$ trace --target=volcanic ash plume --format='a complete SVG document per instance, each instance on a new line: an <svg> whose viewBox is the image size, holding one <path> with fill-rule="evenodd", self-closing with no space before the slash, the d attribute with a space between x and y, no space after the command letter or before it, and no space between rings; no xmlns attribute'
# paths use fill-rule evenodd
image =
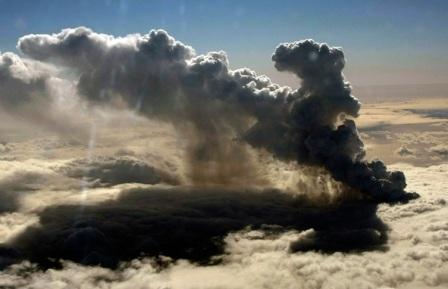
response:
<svg viewBox="0 0 448 289"><path fill-rule="evenodd" d="M77 85L79 93L90 102L114 104L123 102L149 118L155 118L171 122L182 131L189 148L190 171L195 184L210 180L225 184L246 184L251 181L247 172L253 170L246 148L233 140L240 139L254 147L267 150L280 159L289 161L294 160L301 164L325 168L335 180L343 183L350 189L361 192L364 197L379 202L407 201L419 195L405 192L406 181L403 172L389 172L381 161L368 162L364 160L365 152L354 121L360 109L360 102L351 95L351 88L342 73L345 63L344 54L340 48L334 48L308 40L283 44L277 47L272 58L278 70L292 72L302 79L301 87L296 90L278 85L246 68L231 71L225 52L213 52L197 56L192 48L174 39L162 30L154 30L145 35L136 34L118 38L108 35L96 33L86 27L66 29L57 34L26 35L19 40L18 47L24 54L36 60L62 65L79 76Z"/></svg>
<svg viewBox="0 0 448 289"><path fill-rule="evenodd" d="M368 162L364 160L365 154L363 143L359 136L354 120L345 117L357 117L360 109L360 103L351 93L351 88L349 82L345 81L342 71L345 64L344 54L340 48L330 47L325 44L318 44L310 40L282 44L276 48L272 58L278 71L289 71L294 73L302 79L301 87L288 99L289 113L286 117L287 137L279 141L287 143L286 147L293 149L292 154L299 162L314 165L323 166L330 172L334 179L364 193L376 201L384 202L404 201L418 197L417 193L408 193L404 191L406 184L404 174L399 171L389 172L383 162L379 160ZM275 154L280 154L274 148L279 145L267 144Z"/></svg>

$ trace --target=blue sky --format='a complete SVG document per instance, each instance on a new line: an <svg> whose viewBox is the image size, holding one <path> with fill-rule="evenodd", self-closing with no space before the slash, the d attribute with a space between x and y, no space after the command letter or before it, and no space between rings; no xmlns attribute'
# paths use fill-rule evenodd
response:
<svg viewBox="0 0 448 289"><path fill-rule="evenodd" d="M347 58L346 75L356 85L424 83L448 83L448 1L266 1L262 0L254 1L207 1L195 0L187 1L99 0L95 1L31 0L0 0L0 51L15 51L15 43L20 36L30 33L53 33L67 27L86 26L100 32L117 35L133 33L145 33L154 28L164 28L177 39L194 47L198 53L214 50L223 50L228 53L232 68L246 66L268 75L278 82L293 85L298 82L293 76L275 71L270 59L271 54L278 43L307 38L343 47Z"/></svg>

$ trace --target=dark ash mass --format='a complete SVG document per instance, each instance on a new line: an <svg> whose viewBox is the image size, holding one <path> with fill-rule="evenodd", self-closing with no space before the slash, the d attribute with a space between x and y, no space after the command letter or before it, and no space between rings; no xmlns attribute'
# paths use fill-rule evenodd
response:
<svg viewBox="0 0 448 289"><path fill-rule="evenodd" d="M258 191L248 190L183 188L155 189L136 189L124 192L117 200L109 201L96 205L88 205L82 208L75 205L64 205L47 208L39 214L41 225L29 228L12 242L9 248L3 248L3 252L9 256L14 255L17 260L26 259L39 264L45 268L57 266L60 259L70 260L87 265L100 265L108 267L116 267L119 261L129 260L143 256L167 256L177 259L181 258L204 264L211 262L212 257L223 253L223 239L228 233L244 229L249 226L254 229L264 228L268 225L277 225L277 231L314 229L316 234L303 245L291 244L292 251L320 250L326 252L384 249L387 238L387 227L376 215L377 204L362 201L322 207L308 204L306 200L273 190Z"/></svg>

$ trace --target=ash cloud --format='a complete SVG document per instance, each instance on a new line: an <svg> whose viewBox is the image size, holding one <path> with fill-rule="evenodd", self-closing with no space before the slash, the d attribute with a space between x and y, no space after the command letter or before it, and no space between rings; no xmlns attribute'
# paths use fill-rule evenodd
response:
<svg viewBox="0 0 448 289"><path fill-rule="evenodd" d="M253 122L253 116L267 118L282 107L281 102L290 90L271 83L269 79L248 69L230 70L226 54L222 52L211 52L205 55L195 56L193 49L177 41L162 30L154 30L146 35L132 35L120 38L96 33L86 28L67 29L58 34L48 35L31 35L21 38L18 45L22 52L38 60L59 63L79 72L78 90L87 100L98 104L124 101L130 108L134 108L149 117L154 117L173 122L182 134L188 144L188 160L190 175L193 184L243 184L249 179L255 183L259 181L247 172L257 171L247 150L233 141L237 137Z"/></svg>
<svg viewBox="0 0 448 289"><path fill-rule="evenodd" d="M225 52L213 52L197 56L191 47L177 41L162 30L154 30L145 35L131 35L119 38L94 32L87 28L81 27L72 29L66 29L56 34L26 35L19 40L18 48L28 56L41 61L58 63L79 72L78 90L86 98L95 103L112 103L123 100L130 108L136 108L144 115L174 122L184 134L189 146L189 160L192 184L199 184L211 179L213 183L236 184L228 181L235 175L243 176L235 181L241 185L249 180L255 183L259 180L243 173L257 169L243 145L234 145L233 138L244 140L253 147L266 149L279 158L286 160L295 160L299 163L326 168L335 180L343 183L350 189L362 192L364 196L379 202L390 202L405 201L418 197L417 193L407 193L404 173L397 171L389 172L383 162L377 160L370 162L364 161L365 151L353 118L357 117L361 104L351 93L351 89L342 72L346 62L342 49L307 40L281 44L276 49L272 57L277 70L293 72L302 80L301 87L296 90L274 84L266 76L260 76L248 69L230 70ZM211 175L203 172L217 172Z"/></svg>
<svg viewBox="0 0 448 289"><path fill-rule="evenodd" d="M282 44L277 47L272 57L277 70L293 72L302 79L301 87L297 90L289 100L290 104L290 112L287 116L284 132L288 137L274 138L274 145L269 137L259 137L259 134L265 135L263 125L248 133L249 142L255 146L259 145L259 140L277 155L284 156L285 147L293 149L292 155L301 163L322 166L327 169L335 180L339 181L379 202L397 202L417 198L418 194L405 192L406 183L404 174L399 171L389 172L383 162L379 160L368 162L364 160L365 152L363 143L359 135L353 118L358 116L360 105L359 101L352 95L350 85L344 78L342 71L345 65L344 55L341 48L330 47L326 44L320 44L310 40Z"/></svg>
<svg viewBox="0 0 448 289"><path fill-rule="evenodd" d="M25 262L0 272L1 282L11 287L52 286L56 283L76 287L79 282L92 287L124 282L128 286L146 286L178 288L207 287L208 283L184 285L204 278L216 285L246 288L267 286L317 288L335 287L354 288L387 286L394 287L414 280L435 286L446 283L445 224L440 222L429 228L428 238L441 247L428 247L418 234L397 237L395 231L389 244L403 243L416 245L416 253L397 250L385 253L389 229L377 215L378 202L406 201L418 196L405 191L406 182L402 172L389 172L382 161L367 162L362 142L353 119L358 115L360 106L342 72L345 62L343 50L309 40L283 44L276 49L273 60L278 70L295 73L303 81L297 90L277 85L248 69L231 70L224 51L197 56L192 48L177 41L160 29L145 35L132 35L120 38L94 32L86 28L75 28L51 35L31 35L21 38L18 47L33 60L16 58L17 62L37 65L36 60L59 65L77 73L77 89L84 99L99 106L106 104L135 109L148 118L155 118L175 124L188 149L189 176L194 187L152 187L125 191L116 200L111 188L103 191L108 197L82 203L66 201L65 197L77 197L78 191L69 191L66 187L48 194L46 184L38 179L45 200L61 193L63 200L32 209L41 222L28 227L0 246L0 267L25 260L37 263L40 268ZM297 197L276 190L234 189L264 183L258 177L249 146L269 151L277 158L306 165L318 175L324 170L342 184L347 197L319 204L305 196ZM131 182L144 184L177 183L177 178L135 157L80 159L61 167L65 176L85 179L101 188ZM47 81L41 74L29 78L2 67L0 81L1 105L8 108L31 104L40 90L44 100L48 96L38 83ZM12 219L20 204L19 191L31 192L34 184L30 175L24 175L8 183L0 182L0 213ZM418 202L405 206L382 206L390 220L412 217L426 212L437 213L445 204L445 199L424 203ZM166 286L168 274L179 274L175 285ZM16 95L6 93L8 86L17 87L16 80L22 81L24 89L11 89ZM444 170L438 167L436 171L419 171L415 179L425 172L435 176ZM99 265L117 270L71 264L63 260L70 260L83 265ZM361 254L335 254L370 250L375 251ZM428 263L440 265L436 270L426 268ZM61 266L62 270L38 270ZM405 219L402 226L407 229L410 219ZM196 266L222 262L216 266ZM214 275L212 270L224 270L220 274ZM186 281L185 272L194 276ZM121 266L119 262L134 260ZM252 274L261 270L268 274ZM443 190L431 187L431 192ZM149 261L141 257L155 257ZM384 253L387 257L377 258Z"/></svg>
<svg viewBox="0 0 448 289"><path fill-rule="evenodd" d="M193 48L177 41L163 30L152 30L149 34L143 35L136 34L120 38L96 33L87 28L81 27L73 29L66 29L57 34L47 35L30 35L22 37L18 43L18 48L28 56L41 61L57 62L77 70L80 74L78 88L90 100L104 102L120 97L132 107L136 107L148 116L164 116L170 119L174 118L189 117L187 106L214 105L210 100L228 99L246 101L255 112L264 103L256 101L247 93L252 92L257 94L268 103L264 109L271 110L270 103L274 98L268 96L287 95L290 89L271 83L269 79L248 69L230 70L226 54L221 51L196 56Z"/></svg>
<svg viewBox="0 0 448 289"><path fill-rule="evenodd" d="M312 206L304 200L275 190L251 191L211 188L154 188L150 189L135 189L123 192L118 199L104 202L96 205L87 205L81 208L76 205L63 205L48 207L39 213L40 224L29 228L3 248L6 253L15 252L16 261L24 259L37 263L44 268L57 266L60 260L70 260L86 265L98 265L115 268L120 261L127 261L142 256L166 256L176 259L186 259L202 264L207 264L219 261L216 256L224 253L224 238L230 233L249 227L276 234L294 229L303 230L313 228L315 235L307 241L308 247L300 247L296 244L291 245L292 250L353 251L385 248L387 227L376 215L377 205L373 203L356 202L324 207ZM378 238L370 238L373 231ZM348 234L350 238L343 238Z"/></svg>

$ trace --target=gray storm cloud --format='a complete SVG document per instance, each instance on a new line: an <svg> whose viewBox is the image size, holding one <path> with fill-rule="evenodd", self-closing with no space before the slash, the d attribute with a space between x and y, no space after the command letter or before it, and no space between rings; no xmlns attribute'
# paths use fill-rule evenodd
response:
<svg viewBox="0 0 448 289"><path fill-rule="evenodd" d="M199 183L209 180L226 185L230 176L238 176L237 184L248 183L246 173L254 169L249 155L243 145L234 141L239 138L254 147L265 149L281 159L326 168L334 179L378 202L406 201L419 195L405 192L406 184L404 174L398 171L390 172L381 160L366 162L364 148L353 119L358 115L360 103L351 93L351 88L342 73L345 63L343 50L309 40L282 44L276 48L272 58L278 70L292 72L302 79L301 87L295 90L272 83L267 77L259 75L247 68L231 70L225 52L213 52L197 56L192 48L176 40L162 30L154 30L145 35L137 34L119 38L94 32L88 28L80 27L50 35L44 34L23 36L18 43L18 48L29 57L40 61L61 65L78 73L79 77L77 86L80 94L88 100L96 104L125 102L128 107L136 109L146 116L173 122L185 135L185 140L188 144L192 178Z"/></svg>

